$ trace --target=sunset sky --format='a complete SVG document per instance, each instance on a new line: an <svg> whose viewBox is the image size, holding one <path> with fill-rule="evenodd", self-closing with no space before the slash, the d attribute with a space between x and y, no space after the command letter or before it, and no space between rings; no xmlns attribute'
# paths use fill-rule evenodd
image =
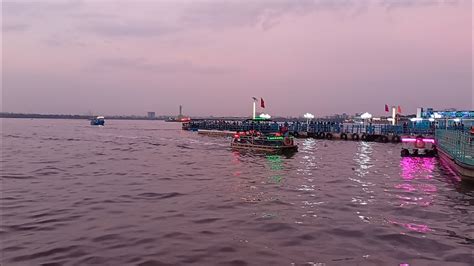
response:
<svg viewBox="0 0 474 266"><path fill-rule="evenodd" d="M187 115L250 115L252 96L265 98L268 113L281 116L296 116L311 112L318 116L340 113L370 112L383 115L385 104L401 106L404 113L414 113L418 107L473 109L473 95L472 0L298 0L179 1L46 0L42 1L4 0L2 8L2 110L6 112L93 114L144 114L150 110L162 115L177 113L178 105L182 104Z"/></svg>

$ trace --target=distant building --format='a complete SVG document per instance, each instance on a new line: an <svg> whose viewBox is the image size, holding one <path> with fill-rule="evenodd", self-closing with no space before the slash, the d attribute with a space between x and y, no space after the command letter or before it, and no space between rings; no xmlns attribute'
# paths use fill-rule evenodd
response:
<svg viewBox="0 0 474 266"><path fill-rule="evenodd" d="M465 119L470 119L474 118L474 111L472 110L457 110L454 108L445 109L441 110L434 110L434 108L418 108L417 112L417 116L418 114L418 110L421 114L421 118L439 118L437 119L444 118L452 119L456 118Z"/></svg>
<svg viewBox="0 0 474 266"><path fill-rule="evenodd" d="M148 112L147 114L147 118L150 119L156 119L156 113L154 112Z"/></svg>

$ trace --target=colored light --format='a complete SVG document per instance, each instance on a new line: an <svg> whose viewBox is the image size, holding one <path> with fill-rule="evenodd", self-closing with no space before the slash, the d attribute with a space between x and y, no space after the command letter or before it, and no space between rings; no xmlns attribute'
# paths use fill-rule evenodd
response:
<svg viewBox="0 0 474 266"><path fill-rule="evenodd" d="M267 140L283 140L284 138L280 136L276 136L272 137L267 137Z"/></svg>
<svg viewBox="0 0 474 266"><path fill-rule="evenodd" d="M410 138L402 138L402 142L416 142L417 140L418 139ZM422 141L428 143L435 143L435 140L433 139L423 138Z"/></svg>

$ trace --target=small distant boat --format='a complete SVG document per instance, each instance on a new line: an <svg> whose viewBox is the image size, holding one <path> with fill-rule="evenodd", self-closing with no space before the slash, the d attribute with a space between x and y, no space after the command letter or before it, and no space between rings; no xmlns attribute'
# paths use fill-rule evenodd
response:
<svg viewBox="0 0 474 266"><path fill-rule="evenodd" d="M435 143L435 139L421 136L415 137L401 137L402 144L401 157L435 157L439 154Z"/></svg>
<svg viewBox="0 0 474 266"><path fill-rule="evenodd" d="M275 153L288 153L297 152L298 148L294 141L294 138L289 136L282 136L278 133L274 134L265 135L255 131L251 131L247 132L241 132L234 135L231 142L231 147L234 149L250 150L255 151Z"/></svg>
<svg viewBox="0 0 474 266"><path fill-rule="evenodd" d="M97 116L96 118L92 119L91 118L90 124L96 126L104 126L105 124L105 118L102 116Z"/></svg>

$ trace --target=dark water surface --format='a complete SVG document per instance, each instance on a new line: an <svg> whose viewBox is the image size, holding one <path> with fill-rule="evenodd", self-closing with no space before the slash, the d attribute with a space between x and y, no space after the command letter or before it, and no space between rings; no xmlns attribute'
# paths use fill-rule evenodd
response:
<svg viewBox="0 0 474 266"><path fill-rule="evenodd" d="M459 182L458 178L436 159L402 159L399 155L400 146L393 144L315 140L299 140L300 151L292 157L268 156L234 152L230 149L228 139L202 136L180 130L180 124L151 121L107 121L106 127L92 127L84 120L30 120L2 119L2 151L1 204L2 220L0 232L2 265L337 265L398 265L402 263L413 265L473 265L473 216L474 188Z"/></svg>

